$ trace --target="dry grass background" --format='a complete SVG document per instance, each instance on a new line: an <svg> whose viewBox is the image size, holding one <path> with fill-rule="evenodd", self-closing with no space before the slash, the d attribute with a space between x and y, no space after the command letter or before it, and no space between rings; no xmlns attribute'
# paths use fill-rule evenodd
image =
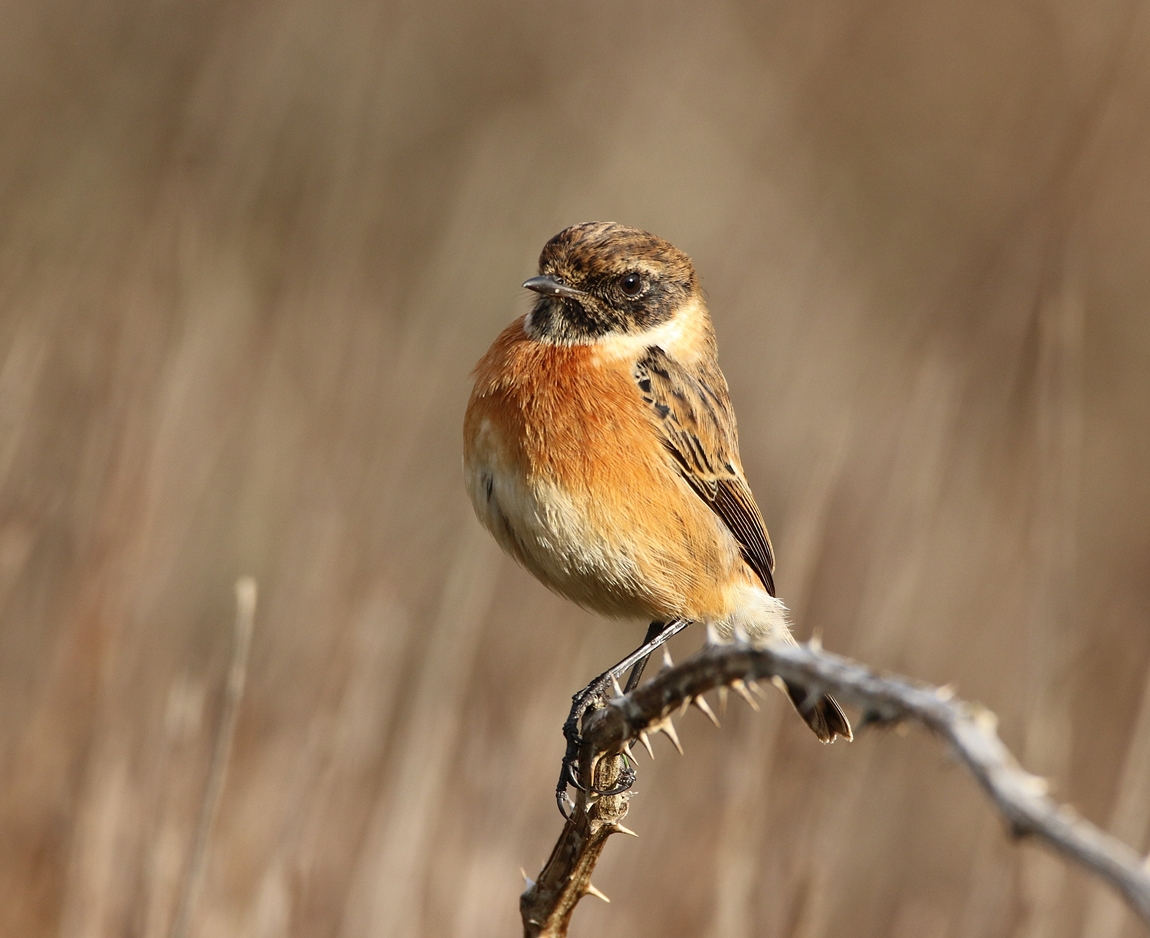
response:
<svg viewBox="0 0 1150 938"><path fill-rule="evenodd" d="M477 936L516 934L520 868L539 869L560 826L551 795L569 693L636 643L644 624L603 623L551 596L500 555L474 522L460 480L460 423L473 361L528 301L520 289L545 238L573 221L608 218L652 229L692 253L708 290L741 426L744 460L781 556L778 580L803 636L820 629L829 648L939 683L997 710L1006 742L1084 813L1146 849L1150 788L1150 14L1144 4L1103 0L639 3L462 2L15 0L0 7L0 925L4 936L162 936L171 929L224 698L236 576L251 572L261 587L248 680L192 935ZM687 752L644 765L629 823L642 837L610 844L595 881L615 902L580 907L575 935L1117 938L1138 933L1086 878L1028 845L1014 845L963 774L921 735L867 734L850 746L818 747L780 697L756 716L738 705L718 732L694 713L679 728Z"/></svg>

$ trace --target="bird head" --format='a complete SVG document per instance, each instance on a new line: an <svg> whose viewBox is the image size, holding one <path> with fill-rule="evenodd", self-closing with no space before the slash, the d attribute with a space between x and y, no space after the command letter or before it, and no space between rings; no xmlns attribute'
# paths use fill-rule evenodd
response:
<svg viewBox="0 0 1150 938"><path fill-rule="evenodd" d="M698 281L689 257L665 240L641 230L609 222L586 222L565 229L546 243L539 259L539 275L526 281L522 286L539 294L528 320L528 332L541 341L566 344L590 344L613 335L638 335L672 319L678 310L699 295Z"/></svg>

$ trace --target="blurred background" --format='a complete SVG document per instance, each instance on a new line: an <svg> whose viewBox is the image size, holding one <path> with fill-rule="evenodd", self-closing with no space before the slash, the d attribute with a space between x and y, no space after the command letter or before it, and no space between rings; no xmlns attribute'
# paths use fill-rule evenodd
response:
<svg viewBox="0 0 1150 938"><path fill-rule="evenodd" d="M561 828L552 793L570 693L637 644L646 623L606 623L552 596L500 554L474 520L460 481L461 421L475 360L530 300L520 288L547 237L573 222L606 218L656 231L692 255L707 289L741 429L744 463L778 549L780 593L794 609L797 633L877 666L943 684L996 710L1006 743L1084 815L1145 850L1150 812L1150 9L1106 0L647 3L294 0L13 0L0 8L0 926L3 936L168 936L189 888L192 846L222 725L239 575L260 584L247 681L189 924L191 936L499 936L517 934L521 871L538 872ZM627 820L640 838L611 841L594 879L613 904L581 903L573 935L1126 938L1143 932L1087 877L1029 844L1015 844L963 771L922 731L873 733L822 748L777 694L756 715L736 701L719 731L693 711L680 722L685 758L658 739ZM685 656L703 637L689 629L673 650Z"/></svg>

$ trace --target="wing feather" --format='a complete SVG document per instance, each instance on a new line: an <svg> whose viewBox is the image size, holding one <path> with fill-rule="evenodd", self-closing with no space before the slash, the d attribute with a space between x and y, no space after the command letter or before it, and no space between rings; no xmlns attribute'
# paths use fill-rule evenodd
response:
<svg viewBox="0 0 1150 938"><path fill-rule="evenodd" d="M653 346L635 364L634 375L641 394L651 408L664 445L674 459L683 478L729 529L739 544L743 557L759 578L770 595L775 596L773 551L764 521L743 474L739 457L736 426L725 379L715 363L693 372L669 357L661 347Z"/></svg>

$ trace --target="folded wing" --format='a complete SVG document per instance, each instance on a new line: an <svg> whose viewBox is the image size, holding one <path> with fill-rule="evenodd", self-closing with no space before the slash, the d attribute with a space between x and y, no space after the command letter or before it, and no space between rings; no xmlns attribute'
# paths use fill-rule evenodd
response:
<svg viewBox="0 0 1150 938"><path fill-rule="evenodd" d="M700 372L692 372L667 355L661 347L653 346L635 363L634 374L641 394L652 409L664 445L673 457L683 478L729 529L739 543L742 555L770 595L775 596L773 551L764 521L744 476L739 458L736 425L725 379L717 366L704 366Z"/></svg>

